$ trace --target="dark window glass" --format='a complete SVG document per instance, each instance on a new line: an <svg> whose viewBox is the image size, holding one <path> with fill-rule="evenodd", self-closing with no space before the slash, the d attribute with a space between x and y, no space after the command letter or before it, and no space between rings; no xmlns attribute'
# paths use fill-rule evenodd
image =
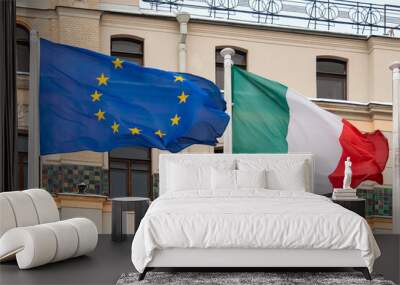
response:
<svg viewBox="0 0 400 285"><path fill-rule="evenodd" d="M110 167L110 196L113 197L134 196L145 197L151 197L151 149L138 147L125 147L115 149L109 153ZM143 41L124 37L115 37L111 39L111 55L127 61L135 62L140 65L143 65L144 52L143 47Z"/></svg>
<svg viewBox="0 0 400 285"><path fill-rule="evenodd" d="M148 172L138 171L132 171L131 176L131 181L132 185L135 190L135 196L142 197L149 197L148 189L150 188L150 181L149 177Z"/></svg>
<svg viewBox="0 0 400 285"><path fill-rule="evenodd" d="M29 55L30 51L29 38L29 31L24 27L20 25L16 25L16 68L18 72L29 72L29 65L30 59Z"/></svg>
<svg viewBox="0 0 400 285"><path fill-rule="evenodd" d="M128 38L116 37L111 39L111 56L115 56L127 61L131 61L136 63L143 66L143 57L144 53L143 48L143 41Z"/></svg>
<svg viewBox="0 0 400 285"><path fill-rule="evenodd" d="M322 59L317 59L317 98L324 98L331 99L346 100L347 98L347 62L335 59L324 59L320 58Z"/></svg>
<svg viewBox="0 0 400 285"><path fill-rule="evenodd" d="M224 59L221 55L220 53L223 48L217 48L216 51L215 55L216 67L216 81L215 81L218 87L222 90L224 87ZM239 50L235 50L235 53L232 59L235 65L246 70L247 68L247 53L243 51Z"/></svg>
<svg viewBox="0 0 400 285"><path fill-rule="evenodd" d="M214 149L214 153L223 153L223 146L215 146Z"/></svg>
<svg viewBox="0 0 400 285"><path fill-rule="evenodd" d="M19 133L17 138L17 142L16 146L17 150L17 184L18 190L22 190L27 189L28 166L28 137L26 133Z"/></svg>
<svg viewBox="0 0 400 285"><path fill-rule="evenodd" d="M122 148L117 148L109 153L110 188L110 195L112 198L117 197L133 196L140 197L147 197L152 198L151 183L152 183L151 170L151 149L139 147L126 147Z"/></svg>
<svg viewBox="0 0 400 285"><path fill-rule="evenodd" d="M111 153L113 158L117 158L143 160L149 160L150 158L149 148L135 147L123 147L119 148L113 149Z"/></svg>
<svg viewBox="0 0 400 285"><path fill-rule="evenodd" d="M110 195L112 198L117 197L123 197L128 196L129 179L128 175L129 163L126 161L114 161L110 159Z"/></svg>

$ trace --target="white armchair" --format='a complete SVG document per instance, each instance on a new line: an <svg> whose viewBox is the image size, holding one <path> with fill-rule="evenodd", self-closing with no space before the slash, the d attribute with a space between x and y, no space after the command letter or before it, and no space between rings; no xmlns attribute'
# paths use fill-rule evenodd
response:
<svg viewBox="0 0 400 285"><path fill-rule="evenodd" d="M31 190L7 192L0 193L0 262L16 258L18 265L20 269L26 269L82 255L94 250L97 244L98 236L97 228L93 222L85 218L76 218L60 221L58 209L52 197L47 191L40 189L29 189Z"/></svg>

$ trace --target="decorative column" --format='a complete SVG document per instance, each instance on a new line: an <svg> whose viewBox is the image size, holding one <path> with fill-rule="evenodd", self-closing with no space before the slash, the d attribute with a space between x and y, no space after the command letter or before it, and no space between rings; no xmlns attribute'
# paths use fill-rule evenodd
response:
<svg viewBox="0 0 400 285"><path fill-rule="evenodd" d="M224 48L220 53L224 58L224 97L226 102L227 108L227 113L230 117L229 123L224 133L223 137L223 141L224 153L232 153L232 93L231 84L232 86L231 77L231 68L233 64L232 56L236 53L232 48Z"/></svg>
<svg viewBox="0 0 400 285"><path fill-rule="evenodd" d="M400 62L394 62L390 67L393 73L393 79L392 100L393 104L392 119L392 161L392 171L393 175L392 190L392 202L393 232L400 232L400 137L400 116L399 112L400 104Z"/></svg>

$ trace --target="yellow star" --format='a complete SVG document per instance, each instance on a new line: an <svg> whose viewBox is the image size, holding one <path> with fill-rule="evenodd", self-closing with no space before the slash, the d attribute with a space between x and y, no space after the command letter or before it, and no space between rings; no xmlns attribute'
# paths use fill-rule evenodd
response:
<svg viewBox="0 0 400 285"><path fill-rule="evenodd" d="M99 101L100 101L100 97L103 95L96 90L95 92L91 94L92 100L92 102Z"/></svg>
<svg viewBox="0 0 400 285"><path fill-rule="evenodd" d="M184 95L186 94L182 91L181 95L176 97L179 99L179 104L184 103L186 103L186 101L189 96L190 95Z"/></svg>
<svg viewBox="0 0 400 285"><path fill-rule="evenodd" d="M129 128L129 130L130 130L132 135L136 135L141 134L141 130L140 129L135 127L136 128Z"/></svg>
<svg viewBox="0 0 400 285"><path fill-rule="evenodd" d="M114 64L114 68L117 69L122 69L123 65L122 67L122 63L125 61L123 61L118 58L117 58L113 61L111 62Z"/></svg>
<svg viewBox="0 0 400 285"><path fill-rule="evenodd" d="M113 125L111 127L113 131L113 133L115 133L119 132L119 124L114 121Z"/></svg>
<svg viewBox="0 0 400 285"><path fill-rule="evenodd" d="M154 133L161 138L163 138L163 136L167 135L160 130L158 130Z"/></svg>
<svg viewBox="0 0 400 285"><path fill-rule="evenodd" d="M176 114L173 118L169 119L171 120L171 124L172 126L177 125L179 124L181 117L180 117Z"/></svg>
<svg viewBox="0 0 400 285"><path fill-rule="evenodd" d="M100 122L100 120L105 120L105 112L100 109L99 110L98 112L94 114Z"/></svg>
<svg viewBox="0 0 400 285"><path fill-rule="evenodd" d="M103 74L105 73L101 73L101 75L95 79L99 80L98 81L98 85L100 86L103 85L107 85L107 81L109 80L109 77L107 77Z"/></svg>
<svg viewBox="0 0 400 285"><path fill-rule="evenodd" d="M181 81L179 82L183 82L185 79L181 76L174 76L175 78L174 82Z"/></svg>

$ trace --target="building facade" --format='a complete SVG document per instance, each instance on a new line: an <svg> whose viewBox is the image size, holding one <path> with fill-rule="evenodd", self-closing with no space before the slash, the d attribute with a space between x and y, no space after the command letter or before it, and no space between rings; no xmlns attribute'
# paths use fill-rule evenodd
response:
<svg viewBox="0 0 400 285"><path fill-rule="evenodd" d="M205 77L223 87L223 60L218 51L225 47L235 48L234 62L242 68L273 80L279 81L314 101L320 106L349 120L362 131L370 132L379 128L388 139L391 149L392 111L392 76L389 66L396 60L400 60L400 38L388 36L353 35L273 26L209 20L186 16L180 19L171 13L149 13L143 10L137 0L45 0L41 1L17 1L18 99L19 152L19 187L25 189L27 161L27 127L29 67L29 30L37 30L41 37L57 42L77 46L120 57L146 66L175 71L184 71ZM147 196L151 198L157 197L159 149L125 148L106 153L82 152L45 156L41 158L41 186L54 194L65 192L76 192L78 183L87 183L89 193L111 197L122 196ZM379 227L390 227L391 205L392 162L389 158L384 174L384 186L366 182L358 190L360 196L367 198L369 221ZM193 146L184 152L203 153L222 152L222 143L215 147ZM109 208L104 202L100 207Z"/></svg>

